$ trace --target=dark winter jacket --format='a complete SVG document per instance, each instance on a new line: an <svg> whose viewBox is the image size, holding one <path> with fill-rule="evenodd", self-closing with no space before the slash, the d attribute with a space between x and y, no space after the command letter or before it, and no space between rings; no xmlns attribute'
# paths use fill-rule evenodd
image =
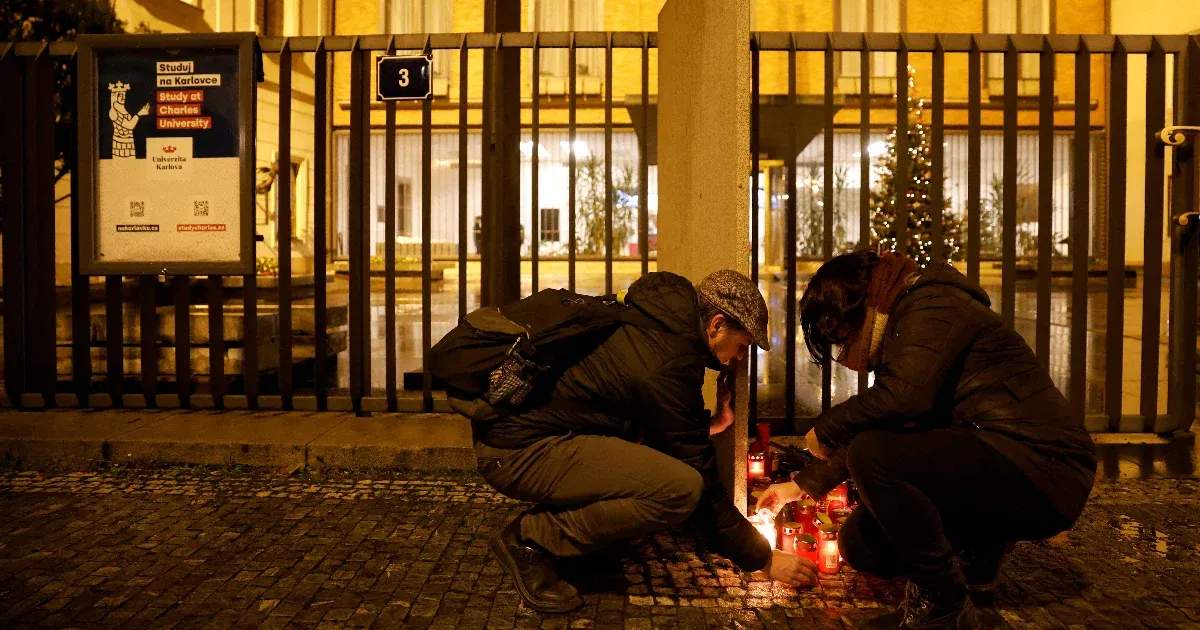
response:
<svg viewBox="0 0 1200 630"><path fill-rule="evenodd" d="M477 439L496 448L523 448L547 437L574 434L612 436L642 443L693 466L705 480L705 490L691 520L705 533L715 550L749 572L763 568L770 559L771 548L738 511L717 475L714 445L709 436L710 413L705 409L702 390L706 367L720 368L703 337L696 291L688 279L663 271L643 276L631 286L624 301L656 321L661 327L623 325L584 358L566 370L556 383L549 402L533 410L476 426Z"/></svg>
<svg viewBox="0 0 1200 630"><path fill-rule="evenodd" d="M817 438L828 447L843 448L858 434L868 429L920 429L958 426L977 431L979 437L1019 467L1072 522L1081 513L1095 478L1096 458L1092 440L1026 342L991 309L987 292L946 263L931 265L897 301L889 316L881 356L873 384L867 391L829 409L816 420Z"/></svg>

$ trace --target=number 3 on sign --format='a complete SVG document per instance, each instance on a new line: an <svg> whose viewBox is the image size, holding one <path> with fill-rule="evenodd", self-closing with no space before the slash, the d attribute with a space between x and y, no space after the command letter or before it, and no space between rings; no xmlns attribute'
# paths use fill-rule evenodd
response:
<svg viewBox="0 0 1200 630"><path fill-rule="evenodd" d="M398 83L400 87L407 87L409 84L409 70L406 68L401 68L399 71L399 76Z"/></svg>

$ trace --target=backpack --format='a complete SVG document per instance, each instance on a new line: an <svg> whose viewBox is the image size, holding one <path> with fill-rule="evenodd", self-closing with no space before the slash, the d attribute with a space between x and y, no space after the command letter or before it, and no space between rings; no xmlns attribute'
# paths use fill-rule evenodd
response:
<svg viewBox="0 0 1200 630"><path fill-rule="evenodd" d="M486 307L469 313L431 349L429 368L435 383L445 389L451 406L455 411L475 421L487 421L528 408L548 394L549 387L563 371L588 354L623 323L664 329L634 307L623 304L613 296L597 297L578 294L562 289L545 289L531 296L498 308Z"/></svg>

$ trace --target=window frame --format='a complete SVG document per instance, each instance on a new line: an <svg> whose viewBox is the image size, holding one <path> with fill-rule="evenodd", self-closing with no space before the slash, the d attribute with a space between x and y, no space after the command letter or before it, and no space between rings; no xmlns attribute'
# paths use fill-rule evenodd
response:
<svg viewBox="0 0 1200 630"><path fill-rule="evenodd" d="M1011 4L1014 8L1016 19L1016 34L1053 35L1057 33L1057 0L983 0L982 32L986 34L1009 34L994 32L990 21L992 2L1003 2ZM1046 33L1026 33L1022 22L1023 8L1026 2L1043 2L1047 17ZM1035 65L1031 75L1018 58L1017 69L1018 96L1037 95L1039 88L1039 71ZM1002 96L1004 92L1004 78L1002 69L999 76L992 76L989 61L990 55L1002 55L1002 53L986 53L982 65L984 84L989 95Z"/></svg>
<svg viewBox="0 0 1200 630"><path fill-rule="evenodd" d="M565 30L559 31L542 30L543 10L547 0L530 0L527 16L528 31L536 33L547 32L574 32L580 30L577 25L581 13L577 8L577 2L591 2L599 23L586 30L604 31L604 22L605 0L557 0L565 4L566 13ZM541 83L540 93L545 94L568 94L569 85L569 49L542 49L541 76L537 78ZM582 95L599 95L601 91L604 74L604 53L603 49L576 49L576 64L586 67L587 71L576 70L576 93ZM556 67L564 68L561 73L554 72Z"/></svg>
<svg viewBox="0 0 1200 630"><path fill-rule="evenodd" d="M870 76L866 79L870 82L870 93L874 94L893 95L896 90L896 79L895 64L891 63L890 74L878 74L874 58L869 61ZM908 0L863 0L866 6L866 28L865 33L888 32L875 30L875 1L894 1L898 4L899 22L899 33L908 33ZM858 74L843 74L842 52L837 52L834 61L837 84L847 83L840 92L860 93L862 77ZM843 11L845 2L854 0L834 0L834 32L845 32L843 22Z"/></svg>
<svg viewBox="0 0 1200 630"><path fill-rule="evenodd" d="M562 209L557 207L539 207L538 243L562 243L562 238L561 221ZM553 228L548 227L550 223L553 223ZM553 221L548 220L548 217L553 217ZM553 238L549 237L552 233Z"/></svg>
<svg viewBox="0 0 1200 630"><path fill-rule="evenodd" d="M449 33L454 31L455 0L384 0L380 5L380 32L391 35L411 33L399 33L394 26L397 20L397 10L399 5L406 5L410 2L419 4L420 26L412 33L429 33L428 21L429 9L432 3L440 2L444 3L449 24L447 29L439 28L431 32L437 33ZM448 91L449 80L451 72L449 51L432 50L434 61L431 70L435 84L441 83L445 86L434 85L434 92L436 96L445 96Z"/></svg>

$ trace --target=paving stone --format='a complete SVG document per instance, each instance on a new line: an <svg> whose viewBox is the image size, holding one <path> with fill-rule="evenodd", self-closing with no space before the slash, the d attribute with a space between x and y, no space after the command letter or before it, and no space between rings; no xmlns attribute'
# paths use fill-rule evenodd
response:
<svg viewBox="0 0 1200 630"><path fill-rule="evenodd" d="M727 560L710 554L703 541L686 529L645 537L604 556L564 564L563 571L584 593L585 607L569 615L540 615L522 605L509 578L487 554L486 539L523 506L495 493L475 475L410 473L371 478L320 478L188 468L138 472L0 475L0 626L268 627L551 628L839 628L897 604L903 585L861 576L848 569L810 589L794 590L736 570ZM977 601L991 625L1059 628L1200 627L1200 481L1152 479L1101 483L1076 528L1051 542L1019 545L995 594Z"/></svg>

